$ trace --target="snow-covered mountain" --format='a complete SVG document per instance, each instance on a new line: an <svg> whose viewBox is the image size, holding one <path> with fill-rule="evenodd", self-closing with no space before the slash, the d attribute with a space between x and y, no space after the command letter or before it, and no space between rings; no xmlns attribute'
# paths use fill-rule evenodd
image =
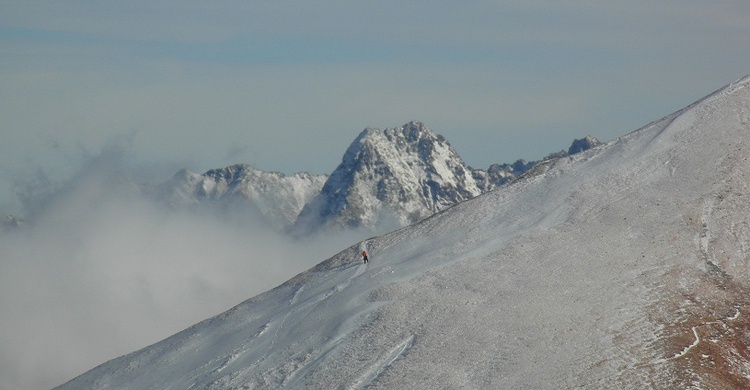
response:
<svg viewBox="0 0 750 390"><path fill-rule="evenodd" d="M435 134L420 122L410 122L401 127L382 130L368 128L361 132L345 153L341 163L329 177L317 198L305 206L297 221L297 228L311 230L331 224L347 227L403 226L416 222L450 206L483 193L483 183L477 179L444 137Z"/></svg>
<svg viewBox="0 0 750 390"><path fill-rule="evenodd" d="M583 138L574 140L567 151L563 150L550 154L540 161L534 161L518 160L511 164L492 164L486 171L479 169L473 169L474 175L479 178L483 183L484 192L493 190L498 187L506 184L520 177L537 165L554 159L561 158L577 154L600 145L601 141L591 136L587 136Z"/></svg>
<svg viewBox="0 0 750 390"><path fill-rule="evenodd" d="M373 232L384 232L416 222L448 207L508 183L520 176L540 162L519 160L512 164L493 164L488 170L476 169L466 165L444 137L434 133L422 123L413 121L398 128L390 128L383 131L373 128L364 129L346 151L339 166L329 175L318 175L299 173L289 176L276 172L267 172L242 164L211 170L203 174L181 169L172 179L148 190L151 194L175 207L204 207L226 211L232 216L241 211L259 214L278 230L287 230L304 235L322 228L365 228ZM568 152L562 151L550 155L546 159L557 158L583 151L599 144L595 138L588 137L574 142Z"/></svg>
<svg viewBox="0 0 750 390"><path fill-rule="evenodd" d="M63 385L58 389L303 389L436 389L481 388L533 389L750 388L747 335L750 331L750 164L750 78L745 78L678 112L595 149L537 165L530 174L503 187L457 204L411 226L358 243L276 288L156 344L104 364ZM358 253L367 249L371 263L362 265Z"/></svg>
<svg viewBox="0 0 750 390"><path fill-rule="evenodd" d="M175 207L206 206L228 211L234 214L240 211L249 211L260 215L274 227L280 230L293 224L305 204L318 194L328 176L305 173L299 173L289 176L282 173L262 171L245 164L239 164L224 168L210 170L203 174L195 173L184 169L179 171L168 181L149 190L151 194Z"/></svg>
<svg viewBox="0 0 750 390"><path fill-rule="evenodd" d="M374 231L386 231L390 228L402 227L423 219L437 212L505 184L525 173L539 162L528 162L520 160L513 164L494 164L486 171L468 166L443 136L434 133L421 122L413 121L397 128L383 130L368 128L361 132L345 153L341 163L329 177L318 196L303 209L295 225L297 231L310 232L330 225L348 228L366 227ZM591 148L599 144L592 136L574 142L569 152L562 151L548 158L560 157Z"/></svg>

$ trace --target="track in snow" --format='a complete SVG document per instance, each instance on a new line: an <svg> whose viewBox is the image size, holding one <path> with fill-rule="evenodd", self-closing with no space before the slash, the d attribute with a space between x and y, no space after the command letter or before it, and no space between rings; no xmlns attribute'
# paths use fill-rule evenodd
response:
<svg viewBox="0 0 750 390"><path fill-rule="evenodd" d="M376 364L366 371L348 390L356 390L365 388L375 382L380 375L406 352L414 343L415 336L412 335L391 349L389 353L382 358L378 360Z"/></svg>

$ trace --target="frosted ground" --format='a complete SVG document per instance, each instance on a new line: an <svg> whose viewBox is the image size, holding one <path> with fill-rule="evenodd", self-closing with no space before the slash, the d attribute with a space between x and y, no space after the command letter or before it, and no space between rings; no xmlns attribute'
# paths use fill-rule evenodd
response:
<svg viewBox="0 0 750 390"><path fill-rule="evenodd" d="M597 148L541 166L514 184L459 204L420 223L358 243L274 289L147 348L106 363L58 388L63 389L230 389L291 388L324 389L400 388L419 389L491 388L534 389L587 388L728 388L738 385L750 386L748 350L736 341L747 332L748 312L745 287L750 280L747 244L750 240L750 128L750 79L745 78L672 115ZM364 248L370 253L370 264L362 265L358 255Z"/></svg>

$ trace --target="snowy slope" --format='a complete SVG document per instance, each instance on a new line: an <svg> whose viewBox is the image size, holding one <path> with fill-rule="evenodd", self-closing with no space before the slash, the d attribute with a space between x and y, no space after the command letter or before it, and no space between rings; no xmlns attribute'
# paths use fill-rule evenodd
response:
<svg viewBox="0 0 750 390"><path fill-rule="evenodd" d="M319 193L328 176L299 173L289 176L276 172L262 171L243 163L227 167L210 170L201 175L184 169L176 173L172 179L149 190L152 194L174 207L197 206L214 206L234 214L240 211L244 208L259 214L274 227L279 230L292 225L305 204Z"/></svg>
<svg viewBox="0 0 750 390"><path fill-rule="evenodd" d="M510 185L451 207L417 224L359 243L282 285L150 347L106 363L58 388L63 389L263 389L288 388L323 389L402 388L417 389L506 388L511 389L730 388L749 387L750 354L744 337L750 329L750 308L748 304L750 217L750 77L714 93L694 105L614 141L572 157L546 162ZM358 254L364 248L370 253L370 265L360 265Z"/></svg>

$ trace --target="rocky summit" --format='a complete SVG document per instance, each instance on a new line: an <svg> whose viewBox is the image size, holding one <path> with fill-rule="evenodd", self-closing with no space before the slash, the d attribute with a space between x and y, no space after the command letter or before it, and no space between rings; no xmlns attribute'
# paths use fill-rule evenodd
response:
<svg viewBox="0 0 750 390"><path fill-rule="evenodd" d="M149 189L150 193L173 207L206 208L235 217L245 214L265 220L277 229L304 236L318 231L360 228L373 233L380 233L414 223L456 204L511 182L524 174L540 162L519 160L511 164L494 164L486 170L472 168L466 164L444 136L435 133L421 122L413 121L398 127L385 129L367 128L360 133L346 150L338 167L329 175L316 175L302 172L289 176L276 172L268 172L243 164L210 170L201 174L182 169L169 181ZM573 142L569 150L550 154L544 161L578 153L601 144L590 136Z"/></svg>
<svg viewBox="0 0 750 390"><path fill-rule="evenodd" d="M303 208L296 226L308 229L328 224L334 224L346 227L371 227L387 225L402 226L415 222L457 203L476 196L483 192L484 183L477 178L444 137L435 134L421 122L411 122L397 128L390 128L383 131L373 128L368 128L361 132L344 154L341 164L332 172L317 198Z"/></svg>

